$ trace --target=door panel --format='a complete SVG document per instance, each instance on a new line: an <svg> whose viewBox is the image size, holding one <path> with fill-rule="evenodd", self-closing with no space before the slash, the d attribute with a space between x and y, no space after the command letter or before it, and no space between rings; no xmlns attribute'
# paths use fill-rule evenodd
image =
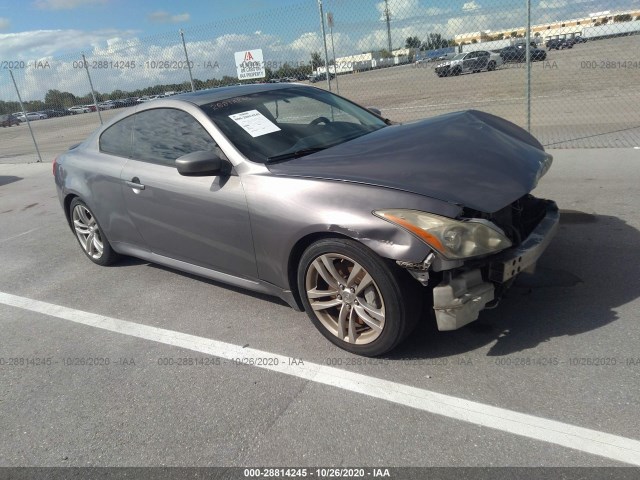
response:
<svg viewBox="0 0 640 480"><path fill-rule="evenodd" d="M256 265L246 199L240 179L237 175L228 173L218 176L187 177L179 174L174 162L180 156L197 151L210 151L224 158L223 153L201 124L190 113L174 108L151 108L136 113L132 133L132 158L122 168L120 183L128 212L145 242L148 249L157 254L233 275L256 278Z"/></svg>
<svg viewBox="0 0 640 480"><path fill-rule="evenodd" d="M477 59L476 69L478 70L487 68L490 56L486 54L480 54Z"/></svg>
<svg viewBox="0 0 640 480"><path fill-rule="evenodd" d="M257 274L248 210L244 191L239 177L235 175L196 177L181 176L174 167L153 164L130 159L121 172L122 189L128 210L135 224L151 251L157 254L221 271L234 275L255 278Z"/></svg>
<svg viewBox="0 0 640 480"><path fill-rule="evenodd" d="M474 53L470 53L463 61L463 71L468 72L474 71L476 63L477 59Z"/></svg>

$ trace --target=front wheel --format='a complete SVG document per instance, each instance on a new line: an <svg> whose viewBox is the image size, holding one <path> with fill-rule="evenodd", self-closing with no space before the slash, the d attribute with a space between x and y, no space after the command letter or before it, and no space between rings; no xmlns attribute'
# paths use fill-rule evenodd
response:
<svg viewBox="0 0 640 480"><path fill-rule="evenodd" d="M298 270L298 287L306 312L318 330L333 343L343 349L363 356L378 356L390 351L410 333L418 320L421 302L420 289L418 284L364 246L352 240L342 239L324 239L313 244L303 253Z"/></svg>
<svg viewBox="0 0 640 480"><path fill-rule="evenodd" d="M496 68L496 63L495 61L491 61L488 63L487 70L490 71L494 71Z"/></svg>

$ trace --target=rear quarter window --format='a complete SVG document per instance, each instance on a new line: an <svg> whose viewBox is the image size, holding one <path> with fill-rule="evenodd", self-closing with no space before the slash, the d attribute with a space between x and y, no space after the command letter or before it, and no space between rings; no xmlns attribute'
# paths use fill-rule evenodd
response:
<svg viewBox="0 0 640 480"><path fill-rule="evenodd" d="M99 148L101 152L113 155L130 158L132 151L132 136L134 120L133 115L123 119L106 129L101 135L99 141Z"/></svg>

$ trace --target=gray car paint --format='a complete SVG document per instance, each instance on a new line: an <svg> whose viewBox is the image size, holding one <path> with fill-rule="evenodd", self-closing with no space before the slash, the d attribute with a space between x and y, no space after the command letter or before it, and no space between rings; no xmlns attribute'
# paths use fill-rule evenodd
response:
<svg viewBox="0 0 640 480"><path fill-rule="evenodd" d="M450 155L446 155L447 146L439 147L432 163L428 165L424 157L432 158L425 146L405 150L397 157L387 146L396 132L406 140L415 134L423 141L422 124L383 128L380 136L365 136L351 149L352 141L308 158L267 166L248 161L197 106L233 96L280 88L310 88L314 87L270 84L217 89L148 102L117 116L76 148L57 157L56 181L61 202L67 206L71 196L80 196L94 213L114 250L239 286L280 296L292 306L299 307L294 294L296 257L304 247L320 235L342 235L361 242L384 258L420 263L428 254L431 248L412 234L371 214L375 209L406 208L430 212L454 218L461 214L461 205L480 205L482 193L492 188L491 201L483 206L506 206L517 192L526 190L545 156L537 142L519 127L491 115L473 112L426 124L427 131L435 132L433 125L446 125L450 142L456 135L464 141L464 147L449 145ZM181 177L174 171L164 177L162 167L100 153L97 146L100 133L118 120L137 111L161 107L179 108L192 114L211 135L234 167L230 174L216 177ZM499 154L498 149L479 150L475 141L488 148L482 137L487 135L508 149L514 161L521 162L506 192L501 193L500 178L492 180L484 170L485 157L475 165L477 183L473 183L473 176L465 177L465 189L457 188L458 177L446 174L446 167L464 155ZM439 172L437 193L417 186L420 182L429 183L429 175L422 173L427 166L431 173ZM126 184L135 176L143 183L150 182L149 199ZM361 162L360 177L356 175L358 168L330 157L337 147L352 161ZM326 159L330 174L321 174L321 158ZM392 159L385 165L382 154L376 154L376 145ZM408 187L401 184L413 176L421 180ZM509 168L507 156L500 155L499 166ZM310 160L308 175L301 175L306 160ZM376 177L369 170L373 167L384 170ZM411 152L417 155L415 165L410 163ZM170 212L153 211L171 205ZM161 179L165 184L160 192L159 185Z"/></svg>
<svg viewBox="0 0 640 480"><path fill-rule="evenodd" d="M257 272L247 204L241 180L237 175L198 177L186 177L179 174L175 167L151 164L131 159L124 166L120 175L122 192L129 215L140 233L148 250L160 255L248 278L257 278ZM144 186L144 190L133 189L124 182L136 177Z"/></svg>
<svg viewBox="0 0 640 480"><path fill-rule="evenodd" d="M525 131L495 116L480 111L463 111L449 114L409 124L391 126L317 153L269 166L270 171L277 174L357 182L403 190L455 203L488 213L494 212L523 196L535 187L540 171L548 166L546 162L551 156L544 151L537 141Z"/></svg>

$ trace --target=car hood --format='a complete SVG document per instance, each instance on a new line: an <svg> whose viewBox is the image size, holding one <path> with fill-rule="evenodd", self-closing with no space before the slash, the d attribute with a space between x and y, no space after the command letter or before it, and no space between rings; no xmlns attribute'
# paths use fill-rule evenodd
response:
<svg viewBox="0 0 640 480"><path fill-rule="evenodd" d="M504 119L484 112L468 110L407 124L389 126L358 138L313 154L283 162L266 165L274 175L294 176L361 183L401 190L434 198L489 213L497 211L531 191L550 166L552 158L538 141L523 129ZM388 207L401 208L401 204Z"/></svg>

